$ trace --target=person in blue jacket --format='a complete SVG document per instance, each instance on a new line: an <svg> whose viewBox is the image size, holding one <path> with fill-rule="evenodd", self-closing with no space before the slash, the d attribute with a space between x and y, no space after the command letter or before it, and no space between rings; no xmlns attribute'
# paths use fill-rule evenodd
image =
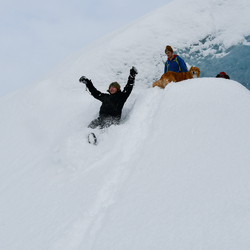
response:
<svg viewBox="0 0 250 250"><path fill-rule="evenodd" d="M167 45L165 50L166 56L167 54L168 59L165 64L164 74L165 73L169 71L178 72L176 73L183 72L188 72L186 64L183 59L179 56L173 53L173 50L171 46Z"/></svg>

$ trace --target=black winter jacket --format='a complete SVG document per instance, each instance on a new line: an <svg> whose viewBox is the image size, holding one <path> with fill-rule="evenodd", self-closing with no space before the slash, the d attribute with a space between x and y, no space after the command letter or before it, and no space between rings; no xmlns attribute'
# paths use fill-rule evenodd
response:
<svg viewBox="0 0 250 250"><path fill-rule="evenodd" d="M119 119L120 119L122 111L122 109L133 88L134 84L134 80L135 79L130 76L129 77L126 86L125 86L123 91L119 91L114 94L110 94L102 93L95 88L92 83L92 82L87 83L86 85L89 90L93 96L95 98L101 101L102 103L101 108L100 106L99 117L112 116Z"/></svg>

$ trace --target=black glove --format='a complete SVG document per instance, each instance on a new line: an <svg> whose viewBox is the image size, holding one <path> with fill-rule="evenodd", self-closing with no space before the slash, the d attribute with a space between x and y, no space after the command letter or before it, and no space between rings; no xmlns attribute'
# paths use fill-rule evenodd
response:
<svg viewBox="0 0 250 250"><path fill-rule="evenodd" d="M137 69L133 66L130 70L130 76L133 78L135 78L136 74L138 74L138 73Z"/></svg>
<svg viewBox="0 0 250 250"><path fill-rule="evenodd" d="M79 82L83 82L81 83L86 84L91 83L91 80L90 80L84 76L82 76L79 80Z"/></svg>

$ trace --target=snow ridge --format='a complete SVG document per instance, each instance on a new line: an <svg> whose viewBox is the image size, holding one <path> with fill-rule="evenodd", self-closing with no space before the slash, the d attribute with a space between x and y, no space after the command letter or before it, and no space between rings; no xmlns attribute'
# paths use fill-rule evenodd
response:
<svg viewBox="0 0 250 250"><path fill-rule="evenodd" d="M241 75L249 79L248 65L239 64L243 54L247 58L248 54L250 29L241 23L249 23L250 1L176 0L167 5L106 36L71 56L46 75L42 81L0 100L1 127L0 158L0 195L1 199L0 214L0 249L81 249L92 250L108 249L112 250L143 249L248 249L250 245L249 234L249 207L250 121L250 92L237 77ZM104 131L95 131L100 141L98 146L88 144L86 137L90 131L87 126L91 120L97 117L100 103L89 94L78 80L83 75L89 77L100 91L105 92L110 81L118 81L124 88L130 70L134 65L139 71L133 91L124 106L121 125L111 127ZM167 44L172 45L188 64L200 67L203 75L198 79L187 80L179 83L170 83L164 90L151 87L153 82L161 76L165 60L164 49ZM217 71L226 71L232 80L214 78ZM237 68L228 72L229 64ZM183 18L176 19L176 11Z"/></svg>

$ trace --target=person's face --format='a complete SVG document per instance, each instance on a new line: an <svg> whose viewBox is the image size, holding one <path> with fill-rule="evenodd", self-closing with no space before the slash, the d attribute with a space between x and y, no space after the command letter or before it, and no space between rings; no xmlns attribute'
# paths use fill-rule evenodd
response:
<svg viewBox="0 0 250 250"><path fill-rule="evenodd" d="M166 52L167 57L171 59L173 55L173 52L169 51Z"/></svg>
<svg viewBox="0 0 250 250"><path fill-rule="evenodd" d="M117 92L117 88L113 86L112 85L109 89L109 91L111 94L115 94Z"/></svg>

